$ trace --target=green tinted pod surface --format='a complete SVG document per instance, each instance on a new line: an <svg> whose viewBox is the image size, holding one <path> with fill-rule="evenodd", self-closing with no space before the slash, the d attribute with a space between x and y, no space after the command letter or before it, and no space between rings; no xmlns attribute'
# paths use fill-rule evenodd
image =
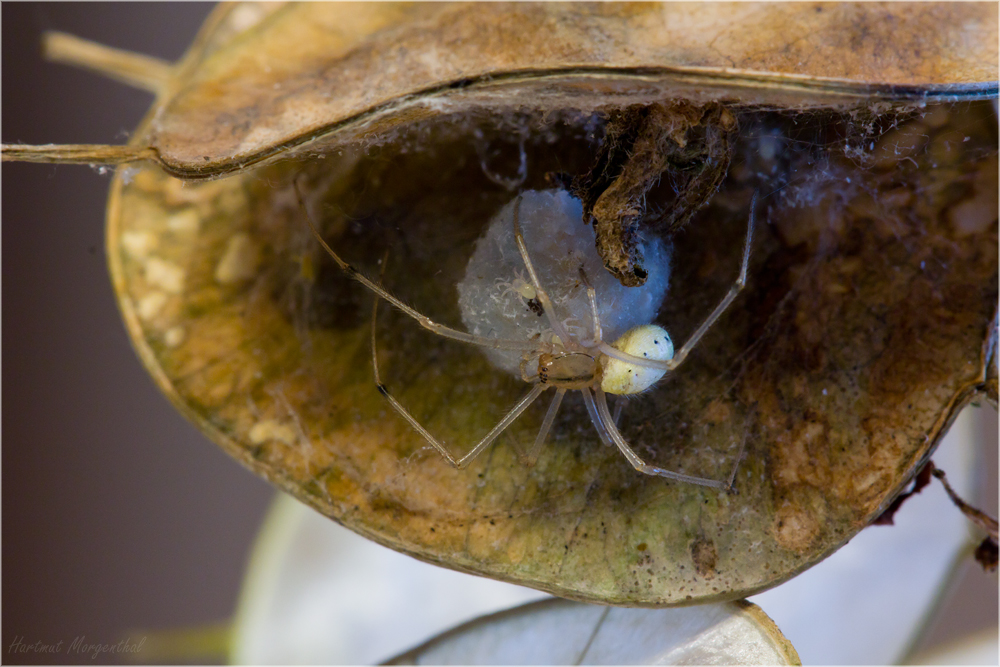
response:
<svg viewBox="0 0 1000 667"><path fill-rule="evenodd" d="M908 481L962 406L988 388L997 303L997 135L993 106L976 100L995 91L996 72L978 69L985 51L996 61L995 6L816 6L322 5L237 5L214 14L132 143L157 149L155 162L118 170L108 213L108 255L123 315L141 360L173 403L234 458L329 517L385 545L431 562L588 601L637 606L658 606L740 598L779 583L828 555L877 516ZM421 313L460 329L456 286L488 221L522 189L546 189L551 174L589 171L614 111L666 100L724 107L729 135L719 189L682 229L641 228L673 244L671 288L656 320L680 346L725 294L738 272L752 193L760 191L747 287L675 373L629 403L620 422L623 435L651 464L723 480L743 449L733 493L642 475L600 442L577 392L569 393L534 467L521 463L544 417L547 399L533 406L466 470L454 470L392 410L374 383L370 344L373 294L342 272L309 233L306 210L342 256ZM460 452L479 440L528 389L524 382L491 366L480 350L427 333L411 319L382 305L376 335L382 381L428 430ZM649 196L651 208L675 201L671 178L684 167L673 163ZM807 17L813 27L807 44L780 29ZM861 25L896 54L850 41ZM926 46L919 60L903 47Z"/></svg>

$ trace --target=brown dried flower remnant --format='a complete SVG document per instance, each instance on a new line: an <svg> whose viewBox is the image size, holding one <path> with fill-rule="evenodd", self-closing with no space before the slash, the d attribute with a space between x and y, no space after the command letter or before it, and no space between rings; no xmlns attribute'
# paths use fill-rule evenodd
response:
<svg viewBox="0 0 1000 667"><path fill-rule="evenodd" d="M872 522L872 525L894 525L894 515L908 498L918 493L930 483L932 472L934 469L933 463L929 461L922 466L914 477L913 486L909 491L900 494L890 505L887 509Z"/></svg>
<svg viewBox="0 0 1000 667"><path fill-rule="evenodd" d="M953 503L974 523L989 534L979 545L974 552L974 557L986 571L995 571L998 563L998 546L997 541L998 527L997 520L978 509L969 505L957 495L947 481L945 473L934 465L932 461L927 461L914 477L912 489L900 494L881 515L873 521L871 525L894 525L894 515L907 499L920 491L929 484L932 476L940 480Z"/></svg>
<svg viewBox="0 0 1000 667"><path fill-rule="evenodd" d="M998 524L997 520L978 509L969 505L957 495L947 481L944 471L934 468L933 464L929 463L933 476L941 481L952 502L958 507L967 518L988 534L974 552L975 558L986 571L995 571L998 563Z"/></svg>
<svg viewBox="0 0 1000 667"><path fill-rule="evenodd" d="M974 551L974 556L977 562L982 566L985 571L992 572L996 571L998 563L998 543L993 537L987 536Z"/></svg>
<svg viewBox="0 0 1000 667"><path fill-rule="evenodd" d="M715 103L700 105L680 101L675 103L628 107L612 113L608 119L605 138L590 173L574 177L556 174L555 179L583 202L584 221L594 224L598 251L607 268L625 286L644 285L647 275L639 247L641 221L646 228L669 234L681 228L716 192L727 173L736 118L727 108ZM654 212L646 212L646 194L664 178L677 195L671 206Z"/></svg>

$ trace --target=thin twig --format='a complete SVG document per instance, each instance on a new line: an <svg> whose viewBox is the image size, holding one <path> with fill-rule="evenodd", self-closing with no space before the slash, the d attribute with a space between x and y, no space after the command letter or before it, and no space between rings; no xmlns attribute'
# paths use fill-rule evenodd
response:
<svg viewBox="0 0 1000 667"><path fill-rule="evenodd" d="M941 481L945 489L952 501L962 512L971 521L985 531L991 536L995 542L998 538L998 521L980 510L969 505L956 494L948 482L945 475L944 471L938 468L934 468L932 472L933 476Z"/></svg>
<svg viewBox="0 0 1000 667"><path fill-rule="evenodd" d="M0 149L0 158L3 162L14 161L42 163L114 165L146 160L158 162L158 154L155 148L123 145L83 144L51 144L39 145L1 144Z"/></svg>

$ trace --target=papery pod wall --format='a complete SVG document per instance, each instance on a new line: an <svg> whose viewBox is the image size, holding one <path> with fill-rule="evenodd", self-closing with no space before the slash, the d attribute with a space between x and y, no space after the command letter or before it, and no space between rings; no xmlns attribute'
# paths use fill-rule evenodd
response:
<svg viewBox="0 0 1000 667"><path fill-rule="evenodd" d="M995 106L982 100L996 95L996 9L985 5L711 5L524 5L237 6L219 10L161 90L161 97L127 150L142 161L119 170L109 205L108 255L122 310L140 357L173 402L229 454L330 517L386 545L430 561L590 601L649 606L741 597L779 583L832 552L881 512L926 458L960 407L991 387L997 304L997 142ZM657 104L682 129L669 138L680 148L716 135L725 139L668 166L649 188L644 234L658 234L674 244L671 289L657 321L683 342L726 292L738 272L752 194L759 191L748 286L680 368L655 389L630 402L620 424L625 438L655 464L701 476L724 477L745 448L732 494L638 474L618 452L601 445L578 398L568 397L536 466L523 466L518 455L536 436L546 405L531 407L469 470L453 470L389 407L374 384L369 343L373 296L339 270L310 235L306 212L314 214L327 240L353 264L375 276L404 301L434 319L460 327L455 287L488 220L520 190L551 188L559 174L588 175L625 110ZM493 369L480 351L430 335L411 320L383 307L377 335L383 383L446 443L475 443L525 391L524 383ZM686 225L652 224L680 206L690 209ZM808 26L809 40L793 39L787 25ZM198 185L174 177L222 177Z"/></svg>

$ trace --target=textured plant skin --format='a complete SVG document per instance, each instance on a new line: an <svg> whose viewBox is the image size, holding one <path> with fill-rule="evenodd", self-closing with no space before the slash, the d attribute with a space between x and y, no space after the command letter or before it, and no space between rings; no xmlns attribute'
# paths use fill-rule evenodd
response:
<svg viewBox="0 0 1000 667"><path fill-rule="evenodd" d="M716 192L727 174L731 158L731 142L735 129L735 116L721 104L711 104L701 107L682 101L675 104L657 104L627 108L609 115L604 139L594 164L586 173L576 176L558 175L553 179L564 183L567 189L583 202L585 222L594 226L597 249L607 268L625 286L644 285L647 276L643 258L637 247L642 234L654 231L669 236L678 231ZM673 201L661 203L657 212L646 210L647 193L663 179L668 179L677 196Z"/></svg>
<svg viewBox="0 0 1000 667"><path fill-rule="evenodd" d="M594 602L654 607L740 598L782 582L830 554L886 509L931 452L960 408L981 394L994 397L997 293L997 140L992 106L923 104L981 97L996 89L996 48L995 5L712 5L712 13L690 5L383 5L351 7L322 5L225 8L216 13L173 73L130 147L148 162L119 169L108 206L108 256L116 293L137 353L170 400L234 458L324 514L381 543L434 563ZM454 287L485 224L513 195L490 178L475 138L523 148L530 167L521 188L543 188L546 173L583 173L594 164L594 125L612 111L676 96L700 106L725 102L739 129L728 177L676 236L671 293L657 321L683 342L736 278L752 192L764 181L747 288L676 374L627 406L622 433L650 462L690 474L726 478L745 444L733 494L643 476L597 438L581 404L568 400L535 467L523 466L517 454L533 441L545 407L529 410L469 470L453 470L388 406L373 382L370 343L372 295L337 268L312 239L291 185L299 181L326 239L371 276L389 251L384 284L418 310L452 325L459 321ZM457 449L476 442L527 388L491 367L480 351L429 335L409 319L384 307L379 316L379 359L386 385L428 428ZM764 157L761 127L785 137L812 132L787 152Z"/></svg>
<svg viewBox="0 0 1000 667"><path fill-rule="evenodd" d="M989 3L715 3L707 8L701 3L374 3L247 3L223 6L212 15L171 78L159 83L160 108L136 146L174 175L196 179L239 170L331 133L356 140L397 125L432 117L451 104L504 105L516 90L542 108L554 109L649 103L682 97L699 103L738 100L784 108L839 105L850 106L859 99L957 99L996 95L997 7ZM51 151L35 158L58 159Z"/></svg>
<svg viewBox="0 0 1000 667"><path fill-rule="evenodd" d="M997 254L996 216L955 218L972 201L988 200L997 154L981 148L992 132L980 113L935 128L914 119L903 130L930 137L927 154L958 129L976 139L932 170L927 157L901 184L896 162L854 171L845 195L843 156L832 158L828 183L809 189L810 206L777 205L761 211L748 288L681 369L664 384L629 404L622 426L626 438L657 463L693 474L725 478L745 437L747 452L736 478L736 495L640 475L597 439L581 405L569 399L536 466L525 467L517 456L533 440L544 406L528 412L470 470L453 470L392 411L374 385L369 347L371 295L340 272L313 242L289 187L292 178L305 184L325 235L350 260L371 274L386 247L390 252L385 284L409 303L443 322L459 322L454 288L473 244L492 214L512 196L469 164L468 145L459 139L436 141L435 151L344 155L321 172L314 162L286 162L263 173L186 186L151 167L116 185L108 221L113 274L139 353L177 406L237 459L322 512L379 542L429 561L589 601L649 606L742 597L779 583L827 555L882 512L930 452L958 410L985 389L986 349L995 329ZM437 436L459 449L476 441L525 390L524 384L491 368L479 351L429 335L404 316L382 308L378 335L383 381ZM739 238L745 228L750 190L733 177L677 240L672 295L658 321L682 341L734 280L739 262ZM235 237L250 239L259 262L239 282L220 284L217 269ZM150 256L182 269L184 287L144 318L152 293L167 291L150 279ZM149 233L156 247L143 258L128 253L136 233ZM196 231L178 231L187 215L202 221ZM364 183L391 184L368 194Z"/></svg>

